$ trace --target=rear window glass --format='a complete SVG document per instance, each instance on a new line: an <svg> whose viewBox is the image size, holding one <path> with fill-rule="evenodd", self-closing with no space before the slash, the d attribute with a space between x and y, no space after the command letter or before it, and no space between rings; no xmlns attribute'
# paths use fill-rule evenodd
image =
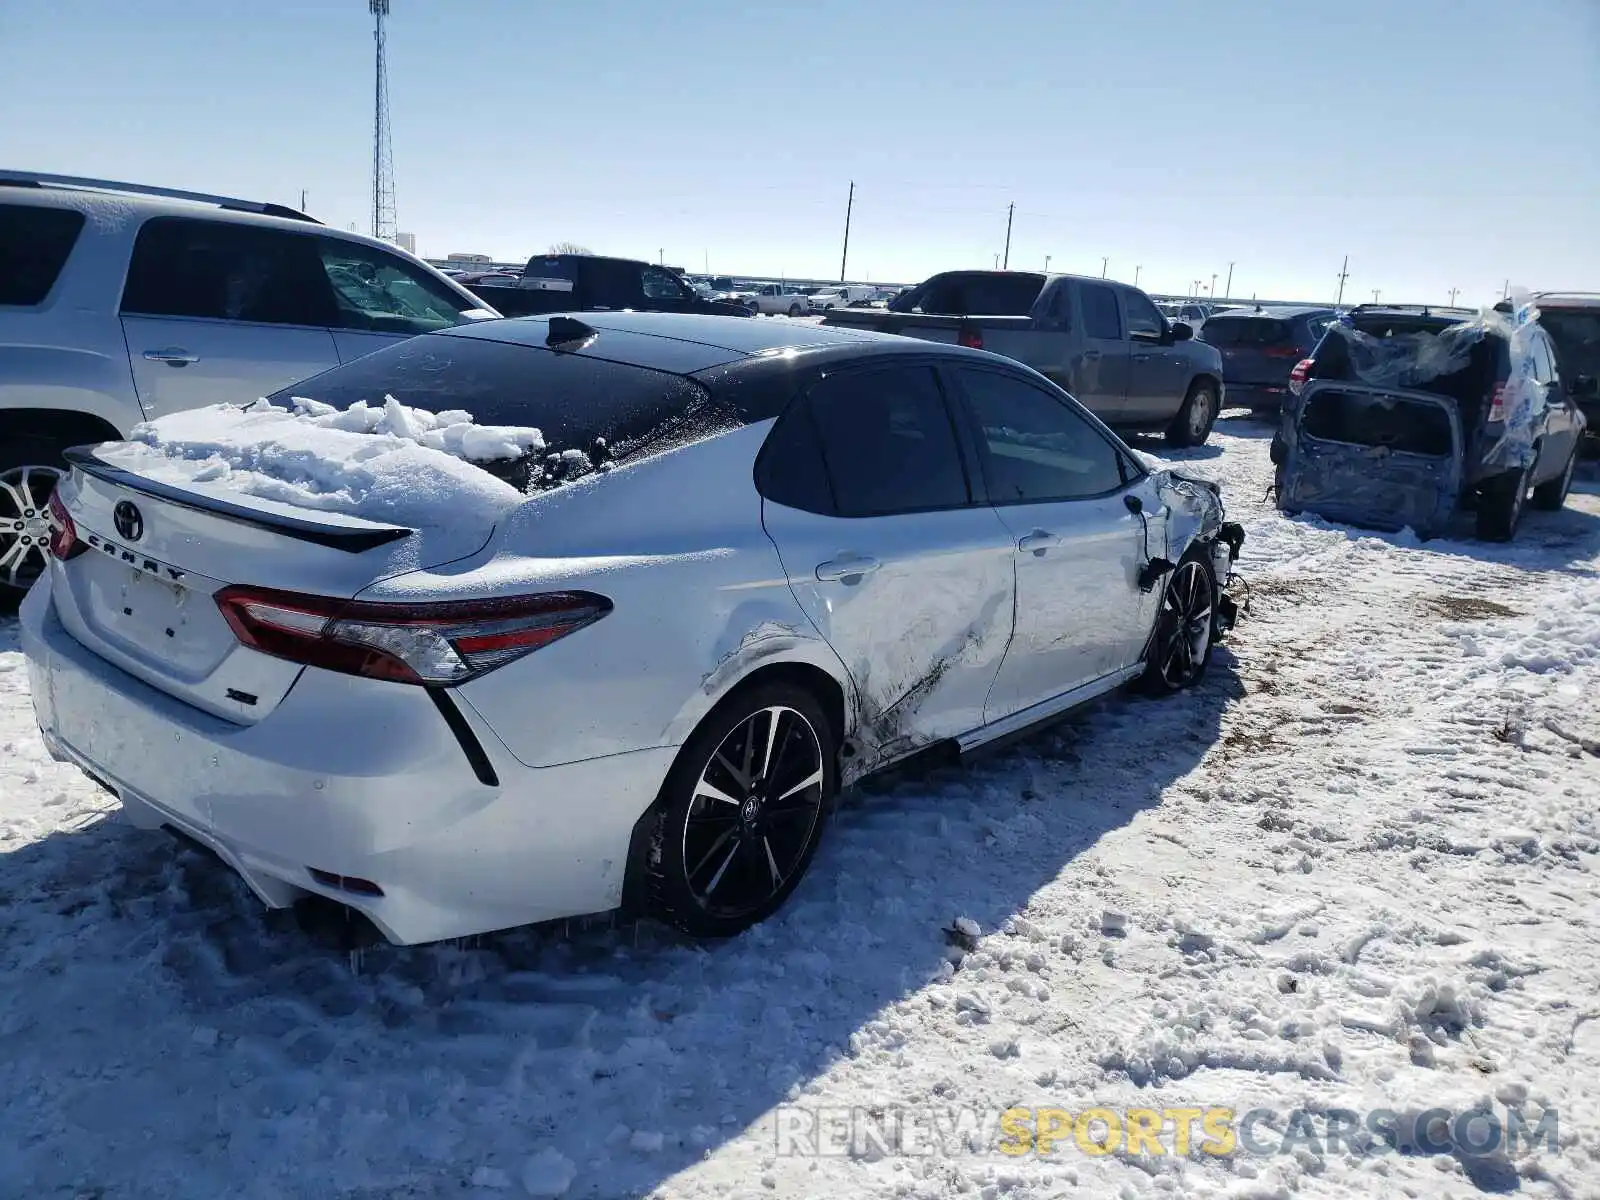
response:
<svg viewBox="0 0 1600 1200"><path fill-rule="evenodd" d="M1328 390L1312 394L1300 423L1304 433L1316 439L1367 447L1381 447L1397 452L1438 457L1453 456L1454 447L1449 416L1437 403L1400 400L1362 393Z"/></svg>
<svg viewBox="0 0 1600 1200"><path fill-rule="evenodd" d="M506 344L479 338L425 335L392 345L284 389L271 397L274 403L287 404L295 397L306 397L344 410L361 401L380 406L389 395L404 404L437 412L464 410L480 424L532 426L542 431L549 455L578 450L588 461L572 456L553 480L577 477L602 461L638 460L741 425L729 406L717 404L701 385L678 375L535 346Z"/></svg>
<svg viewBox="0 0 1600 1200"><path fill-rule="evenodd" d="M0 205L0 305L34 306L45 300L59 275L85 222L84 214L77 211L21 205Z"/></svg>
<svg viewBox="0 0 1600 1200"><path fill-rule="evenodd" d="M1199 336L1203 340L1215 346L1241 347L1279 345L1293 340L1293 331L1289 322L1275 318L1216 316L1206 321Z"/></svg>
<svg viewBox="0 0 1600 1200"><path fill-rule="evenodd" d="M545 290L573 290L577 279L577 266L569 260L558 257L537 257L530 260L524 269L523 277L530 282L538 281Z"/></svg>
<svg viewBox="0 0 1600 1200"><path fill-rule="evenodd" d="M1025 316L1029 314L1045 282L1045 276L1034 274L956 273L932 278L895 304L900 311L919 311L927 314L965 316Z"/></svg>

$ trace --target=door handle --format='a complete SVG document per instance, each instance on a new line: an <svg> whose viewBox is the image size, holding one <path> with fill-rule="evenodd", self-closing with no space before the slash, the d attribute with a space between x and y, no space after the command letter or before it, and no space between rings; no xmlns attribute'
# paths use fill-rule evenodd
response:
<svg viewBox="0 0 1600 1200"><path fill-rule="evenodd" d="M1030 553L1040 557L1050 548L1060 545L1061 541L1060 537L1042 529L1034 529L1029 534L1025 535L1018 540L1017 545L1019 552Z"/></svg>
<svg viewBox="0 0 1600 1200"><path fill-rule="evenodd" d="M170 366L177 367L183 367L200 361L200 356L192 354L181 348L170 347L165 349L144 351L143 356L146 360L166 363Z"/></svg>
<svg viewBox="0 0 1600 1200"><path fill-rule="evenodd" d="M1098 361L1101 357L1101 352L1097 350L1085 350L1082 355L1083 361Z"/></svg>
<svg viewBox="0 0 1600 1200"><path fill-rule="evenodd" d="M1150 361L1153 355L1149 353L1140 353L1133 356L1135 362L1145 362Z"/></svg>
<svg viewBox="0 0 1600 1200"><path fill-rule="evenodd" d="M882 565L877 559L865 556L856 557L852 556L824 562L816 567L816 576L819 581L836 581L851 585L858 584L863 577L879 570Z"/></svg>

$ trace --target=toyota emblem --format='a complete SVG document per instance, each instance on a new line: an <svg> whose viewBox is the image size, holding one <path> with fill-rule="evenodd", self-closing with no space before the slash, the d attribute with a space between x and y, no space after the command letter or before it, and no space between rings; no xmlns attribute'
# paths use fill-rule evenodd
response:
<svg viewBox="0 0 1600 1200"><path fill-rule="evenodd" d="M131 502L125 500L117 503L113 515L115 528L122 539L129 541L136 541L140 539L144 531L143 519L139 509Z"/></svg>

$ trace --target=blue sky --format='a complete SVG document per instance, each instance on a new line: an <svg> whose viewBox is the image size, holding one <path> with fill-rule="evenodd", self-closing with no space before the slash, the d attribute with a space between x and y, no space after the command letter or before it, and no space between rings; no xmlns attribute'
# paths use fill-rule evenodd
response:
<svg viewBox="0 0 1600 1200"><path fill-rule="evenodd" d="M1099 273L1105 256L1111 276L1178 293L1198 278L1222 291L1232 261L1235 294L1332 299L1341 257L1351 255L1347 295L1442 302L1454 286L1471 302L1497 298L1504 283L1600 290L1600 9L1596 0L1194 0L875 3L871 0L585 0L393 0L389 48L399 228L415 232L423 255L472 250L517 260L561 240L702 270L826 276L837 272L847 184L857 182L850 276L913 281L944 267L991 266L1005 243L1006 205L1017 205L1010 265ZM332 225L369 225L372 37L361 0L140 0L0 4L0 164L298 202Z"/></svg>

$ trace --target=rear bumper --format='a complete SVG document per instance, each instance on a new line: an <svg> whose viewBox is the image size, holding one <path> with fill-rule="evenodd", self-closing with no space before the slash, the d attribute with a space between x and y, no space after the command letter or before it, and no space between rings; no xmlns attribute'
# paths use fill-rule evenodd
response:
<svg viewBox="0 0 1600 1200"><path fill-rule="evenodd" d="M456 737L424 690L308 669L277 709L254 726L238 726L176 701L95 655L71 637L56 617L47 579L30 593L19 614L36 714L46 744L58 758L75 763L116 792L131 823L144 828L171 826L217 852L270 907L282 907L315 892L365 912L390 940L408 945L614 908L621 902L633 825L655 798L676 749L656 748L546 768L521 765L465 704L462 709L501 781L498 787L480 783ZM315 879L312 870L377 883L382 895L358 895Z"/></svg>

